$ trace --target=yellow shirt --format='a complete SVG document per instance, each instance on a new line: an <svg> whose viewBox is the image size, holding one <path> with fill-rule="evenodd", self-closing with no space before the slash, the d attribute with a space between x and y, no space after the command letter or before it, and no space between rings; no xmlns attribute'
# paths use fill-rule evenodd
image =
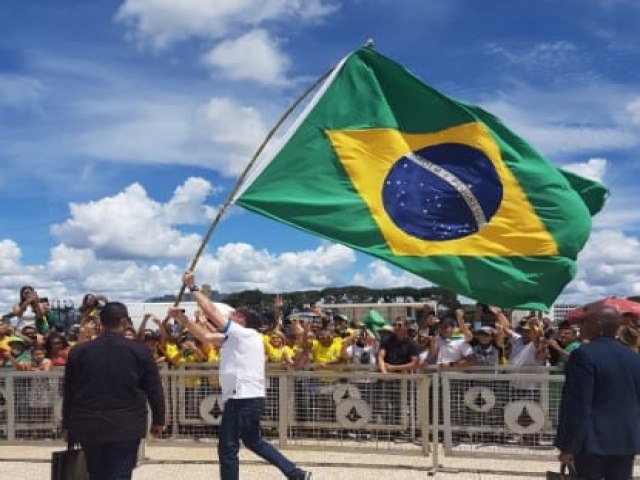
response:
<svg viewBox="0 0 640 480"><path fill-rule="evenodd" d="M212 345L209 345L204 348L204 352L206 356L206 362L217 363L219 362L219 352L217 348Z"/></svg>
<svg viewBox="0 0 640 480"><path fill-rule="evenodd" d="M211 363L219 363L219 349L210 344L204 347L204 352L206 356L206 362ZM219 387L219 381L217 375L212 375L208 377L208 384L213 387Z"/></svg>
<svg viewBox="0 0 640 480"><path fill-rule="evenodd" d="M180 365L186 363L194 363L198 362L197 354L193 353L187 355L183 355L180 351L179 356L176 362ZM185 387L195 387L201 385L202 381L199 375L197 376L190 376L184 377Z"/></svg>
<svg viewBox="0 0 640 480"><path fill-rule="evenodd" d="M176 343L174 342L167 342L165 345L164 349L167 359L171 359L179 355L180 355L180 350Z"/></svg>
<svg viewBox="0 0 640 480"><path fill-rule="evenodd" d="M288 359L292 361L295 355L295 351L289 347L285 346L278 348L275 347L269 343L265 345L265 350L267 358L270 363L282 363L285 352L286 352Z"/></svg>
<svg viewBox="0 0 640 480"><path fill-rule="evenodd" d="M342 339L336 337L328 347L323 346L318 340L313 340L311 349L312 359L314 363L331 363L340 359L342 344Z"/></svg>

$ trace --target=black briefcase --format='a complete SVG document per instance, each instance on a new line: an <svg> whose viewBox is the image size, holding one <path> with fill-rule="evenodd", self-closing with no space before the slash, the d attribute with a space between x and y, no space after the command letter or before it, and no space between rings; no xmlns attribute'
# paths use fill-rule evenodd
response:
<svg viewBox="0 0 640 480"><path fill-rule="evenodd" d="M68 448L62 451L53 452L51 460L51 480L89 480L89 476L84 452L81 448L75 447L70 445Z"/></svg>
<svg viewBox="0 0 640 480"><path fill-rule="evenodd" d="M576 471L574 466L570 465L562 464L560 472L553 472L547 471L546 476L546 480L583 480L583 477L579 476Z"/></svg>

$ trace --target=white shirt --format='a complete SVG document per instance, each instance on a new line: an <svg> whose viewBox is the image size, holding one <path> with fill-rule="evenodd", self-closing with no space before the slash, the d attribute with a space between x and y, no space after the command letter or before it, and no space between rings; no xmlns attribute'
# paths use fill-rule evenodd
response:
<svg viewBox="0 0 640 480"><path fill-rule="evenodd" d="M262 336L255 330L243 327L229 320L222 332L227 336L220 350L219 377L223 402L231 398L236 399L265 397L265 354Z"/></svg>
<svg viewBox="0 0 640 480"><path fill-rule="evenodd" d="M437 355L436 364L444 364L452 362L457 362L468 356L474 354L471 345L463 339L457 340L445 339L438 335L435 340L437 347Z"/></svg>
<svg viewBox="0 0 640 480"><path fill-rule="evenodd" d="M366 354L364 359L368 359L367 365L376 365L376 359L377 354L375 346L370 345L362 347L355 344L352 344L346 348L345 354L351 359L353 359L353 363L360 365L362 364L363 354Z"/></svg>
<svg viewBox="0 0 640 480"><path fill-rule="evenodd" d="M16 324L16 329L19 330L27 326L35 326L36 322L36 313L31 305L28 305L21 317L18 317L18 320Z"/></svg>
<svg viewBox="0 0 640 480"><path fill-rule="evenodd" d="M511 336L512 342L511 354L509 360L509 365L526 366L544 366L544 359L540 359L536 358L536 348L533 340L525 344L521 335L514 332Z"/></svg>
<svg viewBox="0 0 640 480"><path fill-rule="evenodd" d="M533 340L525 344L521 335L513 332L511 336L512 340L512 345L511 354L508 362L510 365L525 366L544 366L544 359L540 359L536 358L536 348ZM541 384L539 382L528 380L515 380L511 382L511 387L522 390L536 390L540 388Z"/></svg>

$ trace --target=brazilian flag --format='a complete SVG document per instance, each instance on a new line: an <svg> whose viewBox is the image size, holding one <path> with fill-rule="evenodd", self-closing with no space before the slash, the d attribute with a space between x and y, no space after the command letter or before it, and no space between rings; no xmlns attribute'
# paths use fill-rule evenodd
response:
<svg viewBox="0 0 640 480"><path fill-rule="evenodd" d="M446 97L391 60L365 47L346 57L331 74L287 134L279 151L258 163L239 189L234 202L245 208L385 260L455 292L495 306L547 309L575 274L575 259L590 235L592 215L601 209L608 193L605 186L560 170L549 163L528 143L504 126L500 120L481 108Z"/></svg>

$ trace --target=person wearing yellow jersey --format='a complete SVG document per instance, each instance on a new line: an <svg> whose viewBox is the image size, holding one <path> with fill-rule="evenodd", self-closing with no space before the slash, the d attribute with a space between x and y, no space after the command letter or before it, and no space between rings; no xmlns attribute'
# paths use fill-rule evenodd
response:
<svg viewBox="0 0 640 480"><path fill-rule="evenodd" d="M167 356L167 361L172 365L177 367L182 365L185 370L191 368L198 368L195 364L206 361L206 357L203 351L196 343L195 339L190 335L185 335L178 340L178 353L171 357ZM198 406L197 398L198 394L198 387L202 386L202 381L199 375L191 375L193 376L178 377L184 381L184 390L185 412L189 418L193 418L197 416Z"/></svg>
<svg viewBox="0 0 640 480"><path fill-rule="evenodd" d="M283 336L280 333L274 332L269 336L269 341L265 346L265 353L268 362L274 364L289 365L293 365L293 360L295 355L294 351L285 345Z"/></svg>
<svg viewBox="0 0 640 480"><path fill-rule="evenodd" d="M171 359L178 358L180 353L180 349L177 342L180 331L180 326L177 324L169 324L169 317L166 317L159 327L159 349L170 364L178 365L171 361Z"/></svg>
<svg viewBox="0 0 640 480"><path fill-rule="evenodd" d="M11 330L10 326L2 323L0 323L0 351L10 351L9 341L11 337Z"/></svg>
<svg viewBox="0 0 640 480"><path fill-rule="evenodd" d="M336 364L341 361L342 339L335 338L327 328L319 331L316 340L311 341L310 345L313 364L317 368L324 368L332 364Z"/></svg>

